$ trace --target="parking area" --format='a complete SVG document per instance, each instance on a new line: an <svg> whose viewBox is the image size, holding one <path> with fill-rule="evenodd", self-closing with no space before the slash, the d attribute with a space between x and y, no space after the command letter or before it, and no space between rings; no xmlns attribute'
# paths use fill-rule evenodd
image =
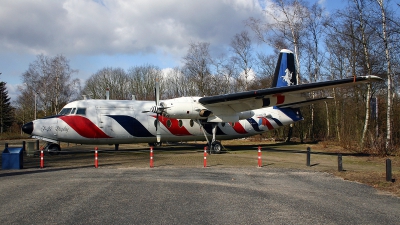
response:
<svg viewBox="0 0 400 225"><path fill-rule="evenodd" d="M230 168L220 167L198 168L160 167L153 168L127 168L59 167L39 169L27 169L0 174L0 224L181 224L346 224L397 224L400 219L400 199L395 197L379 194L376 190L369 186L336 178L326 173L285 169L261 168Z"/></svg>
<svg viewBox="0 0 400 225"><path fill-rule="evenodd" d="M49 224L93 224L97 223L128 224L294 224L344 224L396 224L400 219L400 199L366 185L354 182L350 182L316 170L333 170L337 165L334 154L313 154L313 166L305 167L305 146L294 146L290 149L279 150L264 146L262 167L258 167L257 145L229 146L229 150L219 154L207 155L207 165L204 169L204 143L199 143L167 145L154 149L154 168L150 168L150 153L148 145L122 145L117 152L113 146L72 145L64 144L63 151L52 155L45 153L44 158L44 168L40 169L40 159L38 155L29 157L24 156L24 170L0 170L0 224L44 223ZM98 168L94 168L94 147L98 148ZM8 146L19 146L18 142Z"/></svg>

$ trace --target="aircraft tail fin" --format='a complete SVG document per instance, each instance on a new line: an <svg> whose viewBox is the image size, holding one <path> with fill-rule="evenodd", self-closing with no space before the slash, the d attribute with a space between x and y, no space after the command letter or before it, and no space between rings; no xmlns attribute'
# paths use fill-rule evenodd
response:
<svg viewBox="0 0 400 225"><path fill-rule="evenodd" d="M282 49L280 52L275 71L274 75L274 79L272 84L272 88L281 87L285 87L294 85L298 85L295 63L294 55L292 51L286 49ZM301 115L300 109L293 105L289 105L285 107L274 106L274 109L278 109L289 117L294 121L298 121L304 119Z"/></svg>
<svg viewBox="0 0 400 225"><path fill-rule="evenodd" d="M292 51L286 49L282 49L280 52L277 64L274 75L274 79L272 85L273 89L275 87L283 87L287 86L296 85L298 84L296 71L295 64L295 60L294 55Z"/></svg>

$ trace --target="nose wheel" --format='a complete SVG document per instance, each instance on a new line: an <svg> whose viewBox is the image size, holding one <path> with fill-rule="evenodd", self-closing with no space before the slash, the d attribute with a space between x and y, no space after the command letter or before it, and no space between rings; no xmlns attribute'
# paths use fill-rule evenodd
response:
<svg viewBox="0 0 400 225"><path fill-rule="evenodd" d="M46 151L51 155L56 155L60 154L61 148L58 144L54 143L52 143L48 142L44 149Z"/></svg>

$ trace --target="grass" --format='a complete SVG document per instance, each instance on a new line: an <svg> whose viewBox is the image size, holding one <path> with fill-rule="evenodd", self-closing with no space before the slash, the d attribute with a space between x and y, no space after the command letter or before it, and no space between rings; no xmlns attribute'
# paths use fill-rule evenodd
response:
<svg viewBox="0 0 400 225"><path fill-rule="evenodd" d="M262 147L262 166L266 168L280 168L297 169L310 171L327 172L343 179L367 184L379 190L383 193L389 193L400 197L400 156L389 157L392 161L392 177L397 180L393 182L386 182L386 172L385 158L355 153L334 145L313 143L302 144L298 143L282 143L266 141L253 141L246 139L223 141L225 151L221 154L215 154L207 155L207 167L233 167L237 168L250 167L257 167L258 163L257 154L258 145ZM114 151L114 145L99 146L99 167L127 168L131 167L140 168L149 168L149 147L145 144L131 144L127 145L120 145L120 151ZM154 150L154 167L166 167L203 167L203 152L204 142L194 143L187 144L165 145ZM72 154L67 152L54 156L45 156L45 168L81 168L94 166L94 145L81 145L62 143L63 151L75 152ZM39 157L24 157L24 168L34 169L39 167ZM337 153L343 154L343 172L338 171ZM7 142L11 146L21 146L22 140L13 140L11 141L0 141L0 146ZM306 153L309 146L311 150L311 167L306 167ZM32 138L24 141L31 142ZM45 144L41 142L41 146Z"/></svg>

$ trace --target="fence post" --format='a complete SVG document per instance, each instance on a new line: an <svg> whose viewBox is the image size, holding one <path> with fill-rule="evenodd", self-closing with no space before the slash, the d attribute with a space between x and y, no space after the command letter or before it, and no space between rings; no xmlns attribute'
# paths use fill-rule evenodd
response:
<svg viewBox="0 0 400 225"><path fill-rule="evenodd" d="M310 161L311 149L310 147L307 147L307 166L310 167L311 165Z"/></svg>
<svg viewBox="0 0 400 225"><path fill-rule="evenodd" d="M343 171L342 156L342 154L338 154L338 170L339 172Z"/></svg>
<svg viewBox="0 0 400 225"><path fill-rule="evenodd" d="M386 159L386 181L392 182L392 168L391 161L390 159Z"/></svg>

